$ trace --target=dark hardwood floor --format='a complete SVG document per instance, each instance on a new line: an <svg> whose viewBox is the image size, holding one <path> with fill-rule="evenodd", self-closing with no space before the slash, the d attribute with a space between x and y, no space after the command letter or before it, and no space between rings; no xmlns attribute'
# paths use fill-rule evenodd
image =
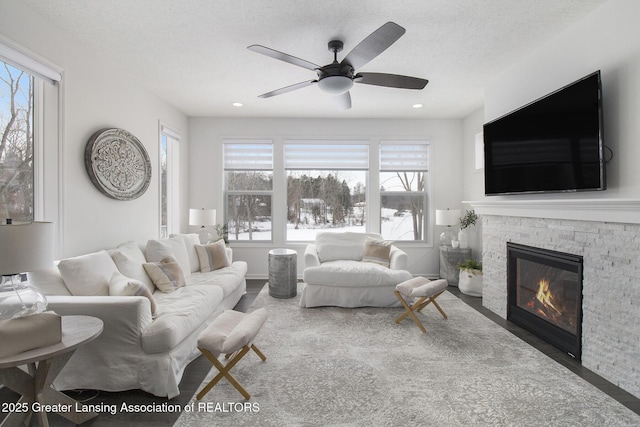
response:
<svg viewBox="0 0 640 427"><path fill-rule="evenodd" d="M482 306L482 299L461 294L457 287L449 287L448 290L477 311L550 357L633 411L640 414L640 400L585 368L568 355L561 352L530 333L498 316ZM113 393L90 390L67 392L70 396L79 401L93 404L120 405L124 402L128 404L158 404L166 402L184 407L190 400L211 368L211 364L202 356L195 360L186 368L180 385L181 395L168 401L139 390ZM117 412L113 415L109 413L102 413L95 419L83 425L95 427L113 427L125 425L129 427L164 426L172 426L180 415L179 413L152 413L134 414ZM266 280L247 280L247 292L236 305L235 310L246 312L264 285ZM50 426L66 427L75 425L55 414L49 414ZM3 387L0 391L0 402L16 402L19 396ZM0 418L4 419L5 414L0 414Z"/></svg>

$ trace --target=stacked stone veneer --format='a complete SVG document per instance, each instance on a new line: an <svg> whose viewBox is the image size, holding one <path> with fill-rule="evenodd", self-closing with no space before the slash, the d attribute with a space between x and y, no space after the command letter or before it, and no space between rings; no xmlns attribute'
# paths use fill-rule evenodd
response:
<svg viewBox="0 0 640 427"><path fill-rule="evenodd" d="M507 312L507 254L506 243L511 242L584 256L583 276L582 365L599 375L640 398L640 224L628 224L504 216L482 215L483 237L483 305L505 319Z"/></svg>

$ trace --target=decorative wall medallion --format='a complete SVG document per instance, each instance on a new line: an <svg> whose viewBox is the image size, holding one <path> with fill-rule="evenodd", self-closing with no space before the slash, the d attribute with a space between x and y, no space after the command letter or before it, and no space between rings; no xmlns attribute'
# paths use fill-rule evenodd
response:
<svg viewBox="0 0 640 427"><path fill-rule="evenodd" d="M94 133L89 140L85 149L85 165L90 178L94 185L103 193L109 197L119 200L132 200L141 196L148 188L151 177L151 163L146 150L139 140L132 134L122 129L114 128L107 128Z"/></svg>

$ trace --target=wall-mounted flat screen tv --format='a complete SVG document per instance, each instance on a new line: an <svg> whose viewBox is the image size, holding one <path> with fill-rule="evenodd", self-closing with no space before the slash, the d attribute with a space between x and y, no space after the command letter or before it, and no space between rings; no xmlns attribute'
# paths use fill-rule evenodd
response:
<svg viewBox="0 0 640 427"><path fill-rule="evenodd" d="M485 185L485 195L558 192L597 191L606 190L602 110L602 96L600 70L571 84L484 125Z"/></svg>

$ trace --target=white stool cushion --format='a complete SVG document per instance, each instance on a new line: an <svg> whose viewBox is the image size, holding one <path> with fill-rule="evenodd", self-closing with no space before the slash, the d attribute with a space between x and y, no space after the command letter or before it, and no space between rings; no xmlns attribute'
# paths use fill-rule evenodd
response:
<svg viewBox="0 0 640 427"><path fill-rule="evenodd" d="M400 283L396 286L396 290L407 297L416 297L431 296L447 288L448 284L447 279L438 279L432 281L424 277L416 277Z"/></svg>
<svg viewBox="0 0 640 427"><path fill-rule="evenodd" d="M224 312L209 325L199 336L197 346L207 350L217 357L221 353L227 354L232 353L251 343L267 319L268 315L266 309L262 308L251 313L247 314L232 310L228 310Z"/></svg>

